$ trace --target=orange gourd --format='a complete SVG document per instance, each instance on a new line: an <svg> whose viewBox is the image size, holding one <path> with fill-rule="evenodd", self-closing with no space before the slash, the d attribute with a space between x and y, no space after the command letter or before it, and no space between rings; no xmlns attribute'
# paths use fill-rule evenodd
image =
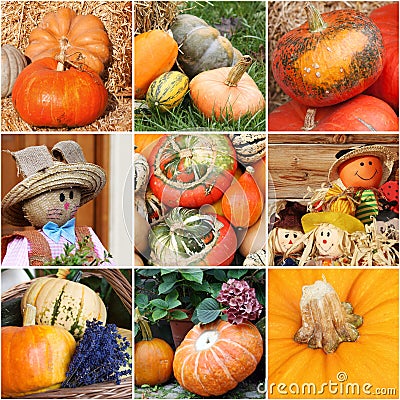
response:
<svg viewBox="0 0 400 400"><path fill-rule="evenodd" d="M135 134L134 136L134 140L135 152L140 153L146 157L147 160L153 148L157 142L159 138L163 136L163 134Z"/></svg>
<svg viewBox="0 0 400 400"><path fill-rule="evenodd" d="M7 326L1 328L1 397L18 397L34 393L42 392L58 388L65 379L69 364L76 347L76 343L72 335L66 330L60 327L43 325L39 326L34 325L36 308L30 305L24 315L24 327Z"/></svg>
<svg viewBox="0 0 400 400"><path fill-rule="evenodd" d="M398 398L398 384L399 362L398 344L399 336L398 328L399 316L399 270L379 269L315 269L287 270L269 270L268 319L269 334L268 357L268 380L269 398L335 398L340 399L373 397L374 388L395 388L396 393L386 392L385 398ZM300 300L305 292L310 292L304 286L313 284L324 277L336 292L340 302L352 303L353 313L362 317L363 321L361 326L357 327L358 335L353 331L355 341L344 341L333 351L334 347L325 346L328 353L321 348L311 348L316 347L312 340L304 343L294 341L304 334L298 331L304 321L309 322L309 318L301 312ZM346 312L346 322L359 318ZM336 330L333 325L330 337L337 339ZM318 305L323 304L326 298L319 297ZM316 328L314 337L319 337ZM314 313L318 323L319 315ZM340 320L336 327L342 325ZM324 339L326 344L331 341Z"/></svg>
<svg viewBox="0 0 400 400"><path fill-rule="evenodd" d="M103 73L104 65L109 61L111 44L104 26L100 19L93 15L77 15L71 8L61 8L54 12L47 13L39 24L37 28L33 29L29 38L29 45L25 51L25 55L34 61L49 57L54 58L65 51L65 56L68 61L74 64L82 64L99 74Z"/></svg>
<svg viewBox="0 0 400 400"><path fill-rule="evenodd" d="M135 322L139 323L143 339L135 344L134 361L135 359L135 385L140 386L146 384L152 386L164 383L164 382L168 381L172 373L172 364L174 356L174 353L170 345L165 341L161 339L152 337L151 329L146 321L136 308L135 315Z"/></svg>
<svg viewBox="0 0 400 400"><path fill-rule="evenodd" d="M263 208L263 196L253 176L254 172L254 167L248 166L245 171L238 180L233 183L226 191L222 199L222 208L224 215L235 227L246 228L255 224L262 214Z"/></svg>
<svg viewBox="0 0 400 400"><path fill-rule="evenodd" d="M197 325L191 329L176 351L173 365L174 375L182 387L201 396L216 396L221 395L236 387L238 383L242 381L253 373L263 354L263 341L261 335L255 326L249 322L235 325L219 320L205 325Z"/></svg>
<svg viewBox="0 0 400 400"><path fill-rule="evenodd" d="M170 71L176 60L178 53L178 45L174 39L167 33L161 30L156 29L137 35L134 39L134 63L135 99L144 99L151 83L163 73Z"/></svg>
<svg viewBox="0 0 400 400"><path fill-rule="evenodd" d="M203 115L209 119L215 117L216 120L237 120L247 114L253 115L265 108L265 100L257 85L251 77L245 72L251 64L252 60L250 56L243 56L239 62L233 67L223 67L202 72L193 78L189 85L191 98L194 104Z"/></svg>

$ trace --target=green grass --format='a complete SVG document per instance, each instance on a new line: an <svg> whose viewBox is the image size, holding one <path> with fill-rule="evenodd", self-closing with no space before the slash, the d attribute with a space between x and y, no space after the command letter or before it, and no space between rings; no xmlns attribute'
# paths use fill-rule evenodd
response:
<svg viewBox="0 0 400 400"><path fill-rule="evenodd" d="M204 19L209 25L220 24L222 18L236 17L240 19L241 25L230 39L232 45L245 54L251 55L254 61L248 72L254 80L265 97L266 91L265 39L265 2L256 1L240 1L236 2L226 1L200 2L188 2L186 6L186 12ZM134 125L136 131L197 131L201 130L220 131L265 131L266 111L260 112L253 116L246 116L237 121L225 121L207 120L191 103L189 93L180 106L165 114L147 112L140 109L135 111Z"/></svg>

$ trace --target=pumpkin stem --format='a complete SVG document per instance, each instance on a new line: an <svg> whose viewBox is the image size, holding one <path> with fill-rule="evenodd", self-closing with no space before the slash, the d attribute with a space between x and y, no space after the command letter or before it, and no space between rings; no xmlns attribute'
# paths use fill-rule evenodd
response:
<svg viewBox="0 0 400 400"><path fill-rule="evenodd" d="M362 325L363 321L362 317L353 313L353 309L350 303L340 302L338 295L330 284L324 280L322 281L318 280L312 285L304 286L302 290L303 294L300 302L300 306L302 319L302 327L295 333L294 340L298 343L307 343L309 347L314 349L321 348L327 353L331 353L335 352L341 342L352 342L356 341L359 335L357 329Z"/></svg>
<svg viewBox="0 0 400 400"><path fill-rule="evenodd" d="M239 82L243 75L248 69L251 65L253 61L251 57L249 55L245 55L239 60L237 64L232 67L229 73L227 78L224 83L228 86L232 87L233 86L237 86L238 82Z"/></svg>
<svg viewBox="0 0 400 400"><path fill-rule="evenodd" d="M56 70L60 72L64 71L66 58L66 52L69 46L68 38L64 37L59 40L60 48L60 54L56 56L55 57L55 58L58 62Z"/></svg>
<svg viewBox="0 0 400 400"><path fill-rule="evenodd" d="M149 341L153 339L151 329L145 317L140 314L138 307L135 308L134 321L135 323L139 323L139 326L142 334L143 340Z"/></svg>
<svg viewBox="0 0 400 400"><path fill-rule="evenodd" d="M316 125L315 118L317 109L315 108L309 108L306 113L304 122L304 126L300 129L307 131L312 130Z"/></svg>
<svg viewBox="0 0 400 400"><path fill-rule="evenodd" d="M27 304L26 307L23 312L23 326L30 326L35 325L36 311L36 307L30 304Z"/></svg>
<svg viewBox="0 0 400 400"><path fill-rule="evenodd" d="M322 18L321 14L317 9L311 2L307 2L305 6L309 28L310 32L314 33L315 32L320 32L324 30L327 26L327 25Z"/></svg>

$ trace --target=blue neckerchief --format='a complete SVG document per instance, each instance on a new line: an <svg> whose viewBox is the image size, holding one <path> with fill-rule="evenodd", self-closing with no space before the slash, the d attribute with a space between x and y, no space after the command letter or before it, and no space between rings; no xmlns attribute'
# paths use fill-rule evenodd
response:
<svg viewBox="0 0 400 400"><path fill-rule="evenodd" d="M60 227L55 223L50 221L44 225L42 229L46 236L48 237L56 243L60 241L61 236L71 243L76 243L75 228L75 218L73 218Z"/></svg>

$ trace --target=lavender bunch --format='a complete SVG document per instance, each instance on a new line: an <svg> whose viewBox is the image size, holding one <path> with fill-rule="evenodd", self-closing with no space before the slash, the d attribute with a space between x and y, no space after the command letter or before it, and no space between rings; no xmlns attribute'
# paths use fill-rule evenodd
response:
<svg viewBox="0 0 400 400"><path fill-rule="evenodd" d="M260 315L262 310L262 306L256 298L255 289L250 287L246 281L241 281L233 279L229 279L227 283L223 283L221 290L216 298L218 302L227 307L223 312L228 315L228 321L233 324L239 324L248 320L256 320Z"/></svg>
<svg viewBox="0 0 400 400"><path fill-rule="evenodd" d="M66 388L71 388L109 381L114 381L119 384L122 377L131 372L132 365L129 361L130 357L128 352L126 351L130 345L129 341L119 335L115 324L108 324L104 326L101 321L94 321L86 321L86 329L84 335L78 344L75 352L70 363L66 378L61 387ZM121 368L129 366L129 370L121 371Z"/></svg>

